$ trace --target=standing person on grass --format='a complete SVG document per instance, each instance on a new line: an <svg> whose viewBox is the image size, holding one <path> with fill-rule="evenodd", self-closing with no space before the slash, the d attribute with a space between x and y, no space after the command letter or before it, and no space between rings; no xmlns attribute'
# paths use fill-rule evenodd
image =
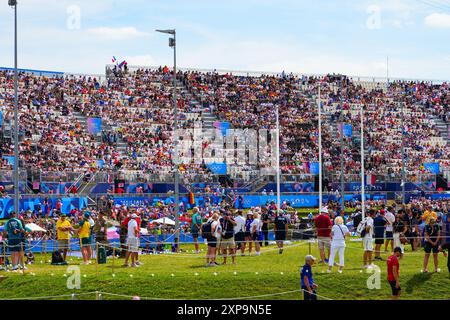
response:
<svg viewBox="0 0 450 320"><path fill-rule="evenodd" d="M398 300L400 296L401 292L399 273L400 268L398 259L403 256L402 250L399 246L394 249L393 255L390 256L387 260L387 265L388 281L391 287L392 291L392 299L394 300Z"/></svg>
<svg viewBox="0 0 450 320"><path fill-rule="evenodd" d="M70 221L67 219L67 215L64 213L62 213L56 224L58 250L62 251L64 261L66 261L67 254L70 244L70 232L74 230L71 225Z"/></svg>
<svg viewBox="0 0 450 320"><path fill-rule="evenodd" d="M365 233L363 237L363 249L364 247L363 264L364 262L363 268L372 268L373 239L374 229L374 222L375 210L370 210L368 215L362 223L364 223L364 229Z"/></svg>
<svg viewBox="0 0 450 320"><path fill-rule="evenodd" d="M12 271L17 271L19 268L19 263L22 245L21 236L24 231L22 224L19 219L16 218L16 213L11 211L10 215L10 219L5 223L4 229L7 233L8 237L8 244L9 250L11 254L12 266Z"/></svg>
<svg viewBox="0 0 450 320"><path fill-rule="evenodd" d="M248 211L247 214L247 216L245 224L245 241L242 246L242 256L245 256L245 249L248 242L249 248L249 255L251 255L253 242L252 241L251 231L251 227L250 227L253 221L253 213L252 211Z"/></svg>
<svg viewBox="0 0 450 320"><path fill-rule="evenodd" d="M132 262L131 267L139 267L139 265L135 263L138 259L139 241L139 234L140 234L137 221L137 214L133 213L128 223L127 238L127 250L125 258L124 267L129 267L128 261L130 257Z"/></svg>
<svg viewBox="0 0 450 320"><path fill-rule="evenodd" d="M234 219L236 223L234 227L235 238L236 248L236 254L238 250L241 250L241 255L244 255L245 245L245 218L241 215L243 214L241 210L239 210L236 215Z"/></svg>
<svg viewBox="0 0 450 320"><path fill-rule="evenodd" d="M394 250L393 237L393 227L395 220L395 215L392 213L393 209L392 207L388 207L386 212L385 214L385 218L387 222L385 236L385 252L388 252L388 247L390 243L391 249L392 252Z"/></svg>
<svg viewBox="0 0 450 320"><path fill-rule="evenodd" d="M288 231L288 225L286 217L284 216L282 211L280 210L279 209L278 215L275 219L274 222L274 226L275 238L277 245L279 249L279 254L282 254L283 252L284 241L286 240L286 236Z"/></svg>
<svg viewBox="0 0 450 320"><path fill-rule="evenodd" d="M200 212L199 211L198 207L194 207L193 210L192 220L191 227L191 233L193 237L194 241L194 245L196 253L199 253L199 245L198 241L199 233L202 222L202 217Z"/></svg>
<svg viewBox="0 0 450 320"><path fill-rule="evenodd" d="M256 211L253 215L253 220L250 226L251 233L251 237L255 244L255 256L259 256L260 254L260 250L261 246L260 245L259 236L261 232L262 224L260 217L260 216Z"/></svg>
<svg viewBox="0 0 450 320"><path fill-rule="evenodd" d="M374 225L375 247L375 255L374 260L383 260L381 257L381 248L384 243L385 231L385 229L388 223L385 217L384 216L385 214L383 208L376 216L374 219Z"/></svg>
<svg viewBox="0 0 450 320"><path fill-rule="evenodd" d="M318 285L314 283L313 279L312 266L314 263L316 259L311 255L307 255L305 258L305 265L302 267L300 276L301 284L301 288L304 294L304 300L307 301L317 300L316 290L318 287Z"/></svg>
<svg viewBox="0 0 450 320"><path fill-rule="evenodd" d="M337 252L339 255L339 268L338 272L341 274L344 266L344 259L345 245L346 247L345 241L347 236L350 236L350 233L348 229L344 224L344 221L342 217L339 216L334 219L335 223L331 231L331 235L332 239L331 244L331 249L329 263L329 268L326 272L330 273L334 265L334 259Z"/></svg>
<svg viewBox="0 0 450 320"><path fill-rule="evenodd" d="M328 259L330 254L331 240L331 230L332 224L327 207L323 207L320 213L314 220L315 227L317 232L318 247L320 252L321 261L318 263L323 264L328 263ZM325 255L325 248L327 251L327 255Z"/></svg>
<svg viewBox="0 0 450 320"><path fill-rule="evenodd" d="M83 215L83 219L81 220L79 224L78 235L80 242L81 250L83 258L83 263L86 265L90 264L90 260L92 255L91 238L91 225L89 221L90 219L90 213L86 211Z"/></svg>
<svg viewBox="0 0 450 320"><path fill-rule="evenodd" d="M423 267L423 272L426 273L428 272L428 265L429 259L431 252L433 252L434 264L436 273L441 271L438 267L439 241L440 243L440 228L436 221L432 216L429 220L429 224L425 225L424 234L425 242L424 249L425 253Z"/></svg>
<svg viewBox="0 0 450 320"><path fill-rule="evenodd" d="M222 232L219 249L222 250L223 259L223 264L225 265L227 261L227 255L231 256L232 263L235 264L236 253L235 249L236 245L234 239L234 228L237 224L228 208L223 212L223 216L220 220L220 222Z"/></svg>

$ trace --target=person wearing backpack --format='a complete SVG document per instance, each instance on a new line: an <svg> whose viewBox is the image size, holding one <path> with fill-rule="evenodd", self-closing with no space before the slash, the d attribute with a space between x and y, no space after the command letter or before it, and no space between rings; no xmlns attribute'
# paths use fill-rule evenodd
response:
<svg viewBox="0 0 450 320"><path fill-rule="evenodd" d="M329 273L331 272L334 265L334 261L336 253L340 254L339 255L339 268L338 272L341 274L344 266L344 259L345 245L346 247L345 241L346 237L351 235L348 229L344 224L344 221L342 217L339 216L334 219L334 225L331 230L331 248L329 262L329 267L327 271Z"/></svg>

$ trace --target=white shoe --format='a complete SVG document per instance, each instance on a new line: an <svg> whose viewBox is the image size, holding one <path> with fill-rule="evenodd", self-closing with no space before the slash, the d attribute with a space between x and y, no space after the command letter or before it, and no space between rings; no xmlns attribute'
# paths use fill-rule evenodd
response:
<svg viewBox="0 0 450 320"><path fill-rule="evenodd" d="M339 268L338 273L342 274L343 272L344 271L340 269Z"/></svg>
<svg viewBox="0 0 450 320"><path fill-rule="evenodd" d="M326 272L328 273L331 273L331 270L329 269L328 268Z"/></svg>

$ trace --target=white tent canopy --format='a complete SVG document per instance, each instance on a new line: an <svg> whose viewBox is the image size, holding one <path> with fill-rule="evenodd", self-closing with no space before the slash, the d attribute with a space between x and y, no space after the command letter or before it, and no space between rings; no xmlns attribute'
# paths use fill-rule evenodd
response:
<svg viewBox="0 0 450 320"><path fill-rule="evenodd" d="M161 218L153 221L153 223L156 223L168 225L173 225L174 227L175 223L175 222L169 218L163 217L165 218Z"/></svg>
<svg viewBox="0 0 450 320"><path fill-rule="evenodd" d="M36 224L33 223L27 224L24 226L33 232L46 232L48 231L44 229Z"/></svg>

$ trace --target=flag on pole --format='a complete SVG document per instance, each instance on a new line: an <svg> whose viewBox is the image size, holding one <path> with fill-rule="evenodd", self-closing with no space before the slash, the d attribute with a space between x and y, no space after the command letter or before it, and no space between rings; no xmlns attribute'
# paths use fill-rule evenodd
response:
<svg viewBox="0 0 450 320"><path fill-rule="evenodd" d="M366 185L375 185L375 175L371 174L367 174L369 175L366 175Z"/></svg>
<svg viewBox="0 0 450 320"><path fill-rule="evenodd" d="M115 56L113 56L112 61L112 63L115 63L117 60Z"/></svg>

